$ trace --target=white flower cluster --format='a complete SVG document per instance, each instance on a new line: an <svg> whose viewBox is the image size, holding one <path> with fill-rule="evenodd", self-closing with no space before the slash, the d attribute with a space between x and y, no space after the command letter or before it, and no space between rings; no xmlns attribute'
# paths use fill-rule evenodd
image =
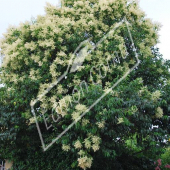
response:
<svg viewBox="0 0 170 170"><path fill-rule="evenodd" d="M97 136L92 136L92 141L93 143L92 148L94 152L95 152L100 149L99 145L101 141L101 138Z"/></svg>
<svg viewBox="0 0 170 170"><path fill-rule="evenodd" d="M74 145L75 148L77 149L81 149L82 147L82 145L80 141L78 140L77 140Z"/></svg>
<svg viewBox="0 0 170 170"><path fill-rule="evenodd" d="M88 169L86 168L91 168L93 158L88 158L87 156L83 156L85 157L78 158L78 166L82 168L84 170Z"/></svg>
<svg viewBox="0 0 170 170"><path fill-rule="evenodd" d="M72 113L72 118L74 121L78 121L80 119L80 115L85 111L86 111L87 107L86 106L81 104L77 104L75 107L76 111Z"/></svg>
<svg viewBox="0 0 170 170"><path fill-rule="evenodd" d="M90 135L89 137L85 139L83 143L84 143L86 149L88 149L92 148L94 152L95 152L100 149L100 146L99 145L101 141L101 138L97 136Z"/></svg>
<svg viewBox="0 0 170 170"><path fill-rule="evenodd" d="M156 110L156 114L155 117L158 118L162 118L163 116L163 112L162 108L158 107Z"/></svg>
<svg viewBox="0 0 170 170"><path fill-rule="evenodd" d="M62 147L63 151L64 151L68 152L70 149L70 145L63 144Z"/></svg>
<svg viewBox="0 0 170 170"><path fill-rule="evenodd" d="M96 123L99 128L102 129L105 127L105 121L101 121Z"/></svg>
<svg viewBox="0 0 170 170"><path fill-rule="evenodd" d="M151 94L151 98L153 101L157 101L160 97L161 96L161 92L158 90L156 91Z"/></svg>

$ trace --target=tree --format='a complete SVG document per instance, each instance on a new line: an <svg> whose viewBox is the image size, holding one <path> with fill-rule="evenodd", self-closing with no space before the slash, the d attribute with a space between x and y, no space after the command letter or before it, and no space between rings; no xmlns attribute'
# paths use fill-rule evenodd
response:
<svg viewBox="0 0 170 170"><path fill-rule="evenodd" d="M57 8L47 3L45 16L37 16L35 21L22 23L17 27L9 28L1 42L2 55L5 55L1 70L1 80L4 86L1 90L1 118L0 127L3 133L10 134L3 137L0 142L1 154L2 158L11 158L14 162L14 169L71 169L84 169L88 168L95 169L136 169L153 169L154 162L169 144L165 141L169 139L169 111L168 107L169 101L168 93L170 88L169 79L169 61L164 61L159 53L159 50L154 47L158 41L158 37L159 25L146 18L144 13L139 8L137 2L122 0L118 1L110 0L105 2L96 0L84 1L67 0L62 8ZM34 118L31 112L30 105L31 101L35 101L38 95L39 99L34 106L45 144L49 144L56 136L61 134L74 120L78 122L73 126L48 150L43 153ZM141 62L125 79L93 107L78 121L79 117L85 111L136 64L136 58L130 34L132 35L138 56ZM55 86L45 95L41 96L67 69L70 62L74 65L73 61L76 61L77 68L73 66L73 71L69 72L59 84ZM76 48L81 44L82 54L87 54L82 66L81 53L75 52ZM107 36L108 32L113 29L116 24L125 21L125 17L129 23L128 25L129 31L125 22L124 22ZM47 128L44 122L48 117ZM95 49L94 45L101 42ZM75 56L77 60L70 60ZM105 37L102 42L100 40Z"/></svg>

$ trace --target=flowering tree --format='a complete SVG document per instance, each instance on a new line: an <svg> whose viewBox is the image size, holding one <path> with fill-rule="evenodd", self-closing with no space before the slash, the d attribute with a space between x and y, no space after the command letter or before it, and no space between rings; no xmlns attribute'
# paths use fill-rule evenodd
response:
<svg viewBox="0 0 170 170"><path fill-rule="evenodd" d="M148 169L154 167L153 161L158 158L157 154L161 152L162 147L166 146L169 135L168 115L169 113L168 105L170 101L168 94L170 87L169 76L169 61L164 61L156 48L154 48L158 41L159 24L151 22L139 8L138 3L134 1L121 0L117 1L113 0L103 1L92 0L86 1L67 0L62 8L57 8L47 3L45 16L37 16L35 21L22 23L17 27L10 27L1 42L2 55L5 54L1 70L1 80L4 86L1 90L1 121L0 126L2 132L8 134L1 138L0 149L2 157L6 158L11 158L14 162L14 169L70 169L70 167L77 169L85 169L89 168L94 169ZM74 121L76 122L50 149L43 153L37 131L34 117L31 112L30 105L31 101L34 102L38 95L39 100L35 105L38 116L37 121L41 126L41 130L46 143L48 143L63 132ZM67 69L73 55L78 56L76 49L82 42L87 52L83 64L76 68L64 77L61 82L49 90L43 95ZM130 70L135 63L134 50L132 47L129 31L130 31L141 63L130 75L95 105L88 110L91 105L105 93L126 73ZM129 24L128 30L124 22L108 36L93 50L94 44L96 44L110 31L113 26L125 19L125 16ZM86 115L79 119L87 109ZM48 117L48 121L44 117L44 115ZM43 109L47 112L42 114Z"/></svg>

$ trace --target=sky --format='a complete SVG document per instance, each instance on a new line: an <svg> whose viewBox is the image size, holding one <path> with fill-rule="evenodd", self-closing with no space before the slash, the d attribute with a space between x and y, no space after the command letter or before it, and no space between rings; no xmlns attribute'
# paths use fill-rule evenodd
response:
<svg viewBox="0 0 170 170"><path fill-rule="evenodd" d="M0 37L2 37L9 25L19 25L20 22L28 21L33 17L35 17L40 14L41 15L45 14L44 9L44 7L46 3L46 1L54 5L59 5L59 0L0 0ZM150 18L154 21L158 21L162 24L162 28L159 34L160 34L160 42L158 45L159 48L161 53L165 59L170 59L169 51L170 39L170 0L139 0L140 6L142 10L146 13L148 18Z"/></svg>

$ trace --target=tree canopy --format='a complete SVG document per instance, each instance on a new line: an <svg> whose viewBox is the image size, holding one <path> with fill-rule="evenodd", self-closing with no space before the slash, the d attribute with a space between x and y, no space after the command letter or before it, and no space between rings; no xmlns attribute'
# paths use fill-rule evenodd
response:
<svg viewBox="0 0 170 170"><path fill-rule="evenodd" d="M136 1L122 0L109 0L105 1L91 0L87 1L65 0L62 8L57 8L48 3L45 8L46 14L31 21L22 23L16 27L9 27L0 44L1 52L4 56L0 76L1 82L4 86L0 88L0 127L1 131L0 146L0 156L5 159L10 159L14 161L13 169L26 170L53 169L60 170L80 169L109 170L113 169L122 170L148 170L154 168L154 161L158 159L168 146L170 127L169 117L170 111L169 103L170 81L170 61L164 60L155 45L159 42L158 32L160 28L159 24L151 21L140 8ZM31 111L30 103L38 99L34 106L44 142L46 146L65 130L75 120L77 122L45 152L43 152L34 117ZM80 55L76 49L82 44L81 48L86 50L81 52L86 55L83 64L69 72L61 81L50 89L48 93L44 93L57 79L65 73L69 65L75 62L71 59ZM109 93L95 105L90 107L130 70L136 63L136 52L141 63L134 70ZM90 108L84 116L79 121L79 117L89 108ZM119 22L121 24L108 34ZM77 63L81 63L81 58L77 58ZM128 28L125 22L125 16L128 23ZM93 49L96 43L97 47Z"/></svg>

